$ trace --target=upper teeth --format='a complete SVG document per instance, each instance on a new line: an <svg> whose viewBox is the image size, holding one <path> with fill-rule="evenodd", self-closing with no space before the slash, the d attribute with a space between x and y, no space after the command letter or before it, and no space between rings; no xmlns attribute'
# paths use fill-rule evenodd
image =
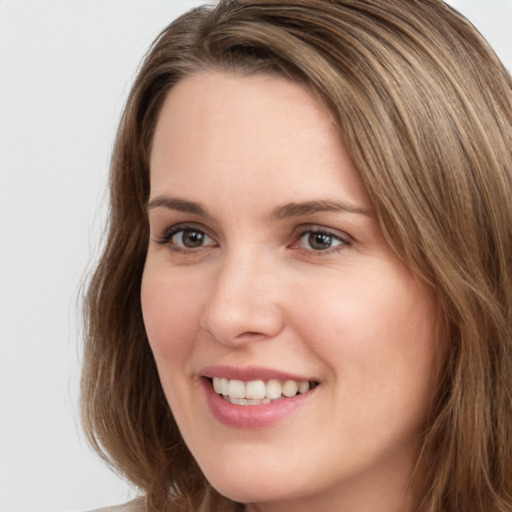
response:
<svg viewBox="0 0 512 512"><path fill-rule="evenodd" d="M289 380L282 382L276 379L272 379L265 383L263 380L257 380L246 382L217 377L213 377L213 386L215 391L230 399L268 400L277 399L283 397L292 397L300 393L305 393L310 389L310 385L308 381L301 381Z"/></svg>

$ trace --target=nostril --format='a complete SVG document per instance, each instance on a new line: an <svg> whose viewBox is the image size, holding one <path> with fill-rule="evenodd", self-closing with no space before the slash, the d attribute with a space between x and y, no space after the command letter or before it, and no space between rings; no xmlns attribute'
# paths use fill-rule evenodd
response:
<svg viewBox="0 0 512 512"><path fill-rule="evenodd" d="M241 333L234 338L235 341L254 341L263 340L270 337L270 336L266 334L261 332L251 331Z"/></svg>

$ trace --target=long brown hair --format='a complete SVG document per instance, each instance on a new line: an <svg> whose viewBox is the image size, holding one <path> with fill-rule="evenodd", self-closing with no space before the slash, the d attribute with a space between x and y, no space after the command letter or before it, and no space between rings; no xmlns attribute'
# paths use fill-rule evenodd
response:
<svg viewBox="0 0 512 512"><path fill-rule="evenodd" d="M447 352L439 380L439 389L426 430L419 464L423 466L419 510L427 512L512 511L512 80L492 50L470 23L440 0L223 0L214 8L197 8L177 19L160 34L144 60L129 96L118 131L110 175L111 207L105 248L89 287L85 303L86 337L82 390L83 419L89 439L105 459L146 493L148 510L227 510L228 502L211 489L185 446L163 394L144 328L140 304L140 286L148 240L146 207L149 191L149 154L158 113L169 90L184 76L206 69L277 74L309 86L328 107L373 202L380 226L397 255L436 291L440 306Z"/></svg>

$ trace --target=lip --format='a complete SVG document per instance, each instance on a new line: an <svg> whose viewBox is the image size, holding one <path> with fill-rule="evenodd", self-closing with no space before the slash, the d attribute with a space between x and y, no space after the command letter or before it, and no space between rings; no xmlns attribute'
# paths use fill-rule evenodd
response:
<svg viewBox="0 0 512 512"><path fill-rule="evenodd" d="M303 381L309 379L281 371L256 367L241 368L224 366L214 366L202 369L200 379L208 405L214 417L221 423L227 426L242 429L258 429L267 428L275 425L294 414L300 409L305 406L317 388L316 387L303 394L299 394L291 398L278 399L266 404L250 405L238 405L230 403L215 392L211 383L211 376L241 380L247 382L253 380L268 380L272 378L282 380L292 380Z"/></svg>

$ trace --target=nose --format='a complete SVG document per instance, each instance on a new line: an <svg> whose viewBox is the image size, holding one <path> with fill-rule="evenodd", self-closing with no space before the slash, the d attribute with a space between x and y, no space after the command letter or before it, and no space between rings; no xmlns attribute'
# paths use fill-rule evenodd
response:
<svg viewBox="0 0 512 512"><path fill-rule="evenodd" d="M228 345L239 345L252 340L263 340L272 338L278 335L284 327L284 315L278 298L280 289L278 271L270 263L265 264L263 260L256 255L245 257L234 257L226 258L219 266L214 277L211 291L200 322L200 327L214 337L217 342Z"/></svg>

